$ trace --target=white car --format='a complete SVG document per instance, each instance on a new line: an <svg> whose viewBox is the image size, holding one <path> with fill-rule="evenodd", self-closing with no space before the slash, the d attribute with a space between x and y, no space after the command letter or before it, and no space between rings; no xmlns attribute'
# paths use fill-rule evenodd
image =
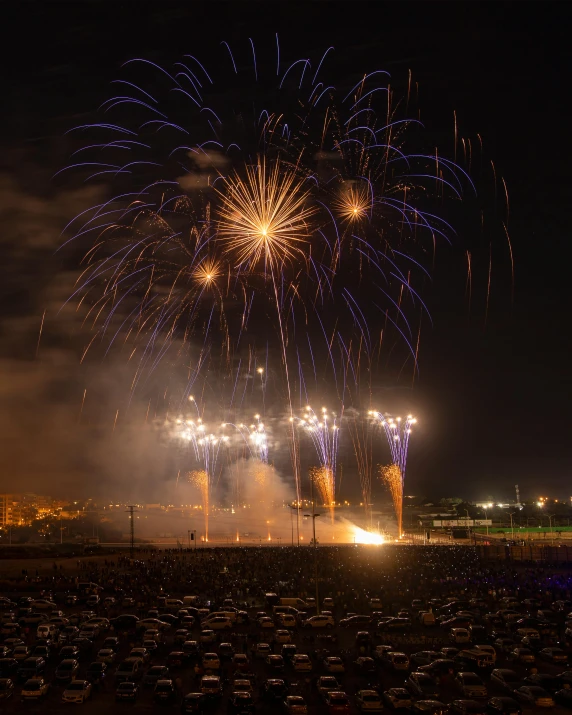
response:
<svg viewBox="0 0 572 715"><path fill-rule="evenodd" d="M276 643L280 644L291 643L291 635L289 631L280 629L275 632L275 639Z"/></svg>
<svg viewBox="0 0 572 715"><path fill-rule="evenodd" d="M472 672L458 672L455 678L455 684L463 696L467 698L477 698L486 697L488 693L485 685L479 676Z"/></svg>
<svg viewBox="0 0 572 715"><path fill-rule="evenodd" d="M324 667L326 672L331 673L345 673L345 668L344 663L340 657L332 656L324 658Z"/></svg>
<svg viewBox="0 0 572 715"><path fill-rule="evenodd" d="M263 629L272 629L276 626L275 625L273 621L270 617L266 616L264 616L259 618L257 622L259 627Z"/></svg>
<svg viewBox="0 0 572 715"><path fill-rule="evenodd" d="M272 652L269 644L265 643L258 643L256 647L256 658L264 658Z"/></svg>
<svg viewBox="0 0 572 715"><path fill-rule="evenodd" d="M451 642L458 644L469 643L471 638L470 633L468 629L458 627L460 628L451 628L449 635Z"/></svg>
<svg viewBox="0 0 572 715"><path fill-rule="evenodd" d="M281 625L287 628L295 628L297 624L296 619L292 614L285 613L281 613L277 615L277 619L280 624Z"/></svg>
<svg viewBox="0 0 572 715"><path fill-rule="evenodd" d="M334 619L331 615L322 614L320 615L316 615L309 618L303 623L303 627L307 629L314 628L333 628L335 624Z"/></svg>
<svg viewBox="0 0 572 715"><path fill-rule="evenodd" d="M377 712L382 710L383 708L380 695L375 690L360 690L356 695L355 699L358 709L363 712Z"/></svg>
<svg viewBox="0 0 572 715"><path fill-rule="evenodd" d="M296 696L287 696L284 701L283 705L287 715L307 715L308 709L303 697L294 695Z"/></svg>
<svg viewBox="0 0 572 715"><path fill-rule="evenodd" d="M62 701L64 702L83 703L92 697L92 685L88 681L74 680L65 687L62 696Z"/></svg>
<svg viewBox="0 0 572 715"><path fill-rule="evenodd" d="M202 662L203 668L206 670L218 670L220 667L220 659L217 653L206 653L203 655Z"/></svg>
<svg viewBox="0 0 572 715"><path fill-rule="evenodd" d="M21 692L21 696L23 700L40 699L46 697L51 685L42 678L33 678L26 681Z"/></svg>
<svg viewBox="0 0 572 715"><path fill-rule="evenodd" d="M295 672L312 672L312 663L310 657L306 654L295 654L292 660L293 667Z"/></svg>

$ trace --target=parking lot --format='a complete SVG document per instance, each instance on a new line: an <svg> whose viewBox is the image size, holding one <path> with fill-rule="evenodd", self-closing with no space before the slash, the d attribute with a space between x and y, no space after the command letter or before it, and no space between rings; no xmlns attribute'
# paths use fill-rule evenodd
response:
<svg viewBox="0 0 572 715"><path fill-rule="evenodd" d="M56 568L51 578L20 580L4 592L1 604L5 647L2 676L14 680L11 697L0 700L2 712L59 712L74 705L62 702L61 648L68 646L59 633L74 626L82 630L74 680L92 679L91 698L77 706L87 713L133 710L191 711L191 704L206 712L283 712L321 714L366 711L379 700L382 709L392 709L392 701L404 706L403 712L498 712L490 698L512 696L511 690L533 687L517 693L521 710L535 712L543 702L533 690L540 682L557 702L551 706L554 712L564 712L571 706L564 687L572 684L572 673L568 670L570 611L568 575L528 566L508 573L483 566L466 548L413 547L381 553L367 547L321 548L320 594L322 619L316 619L315 588L307 564L309 549L240 549L197 553L172 551L77 564L77 575L64 575ZM43 651L47 665L39 675L50 686L45 699L22 702L23 680L15 669L8 671L18 636L33 654ZM120 666L135 648L138 666L128 679L137 685L135 703L116 702ZM220 677L220 692L189 703L186 694L201 692L203 675ZM23 623L35 613L45 614L51 624L49 640L38 640L35 625ZM155 675L171 683L167 702L156 701ZM552 663L542 651L550 647L562 648L566 661ZM493 672L498 669L513 671L514 682L503 684ZM108 660L103 678L96 677L90 665L98 660ZM248 698L231 698L235 690L251 690L253 706ZM476 646L494 656L495 662L475 656ZM347 701L326 695L332 688L347 695ZM394 698L392 688L408 688L409 702L398 692ZM286 701L287 696L303 697L302 709L296 709L297 701ZM469 696L475 676L481 685ZM304 660L309 660L310 670L302 670ZM101 655L104 644L113 652ZM336 677L336 684L319 678ZM40 603L51 598L55 606ZM368 697L361 690L376 691ZM531 694L537 704L525 700ZM26 598L41 599L28 604Z"/></svg>

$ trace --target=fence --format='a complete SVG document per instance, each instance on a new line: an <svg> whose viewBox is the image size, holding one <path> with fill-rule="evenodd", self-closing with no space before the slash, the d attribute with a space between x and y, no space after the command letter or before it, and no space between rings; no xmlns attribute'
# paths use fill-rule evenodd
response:
<svg viewBox="0 0 572 715"><path fill-rule="evenodd" d="M555 546L539 545L512 546L504 545L485 545L477 544L475 548L480 557L486 560L503 561L513 561L517 562L524 561L541 562L555 564L567 564L572 563L572 546L562 545Z"/></svg>

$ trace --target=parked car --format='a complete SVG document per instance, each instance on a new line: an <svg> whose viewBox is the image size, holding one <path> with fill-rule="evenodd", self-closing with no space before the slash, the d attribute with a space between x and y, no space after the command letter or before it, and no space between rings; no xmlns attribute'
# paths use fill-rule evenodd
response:
<svg viewBox="0 0 572 715"><path fill-rule="evenodd" d="M418 671L413 671L405 682L405 686L412 694L422 698L437 699L439 696L439 690L434 680L426 673Z"/></svg>
<svg viewBox="0 0 572 715"><path fill-rule="evenodd" d="M92 685L86 680L75 680L68 684L62 693L62 701L66 702L83 703L87 700L91 699L92 695Z"/></svg>
<svg viewBox="0 0 572 715"><path fill-rule="evenodd" d="M551 695L544 689L538 686L521 686L514 691L514 696L521 702L527 705L535 707L554 707L555 703Z"/></svg>
<svg viewBox="0 0 572 715"><path fill-rule="evenodd" d="M139 690L138 685L135 683L130 681L126 681L118 684L115 694L115 698L116 702L121 702L125 701L130 702L135 702L137 698Z"/></svg>
<svg viewBox="0 0 572 715"><path fill-rule="evenodd" d="M374 690L359 690L354 698L358 709L362 712L380 712L383 708L381 698L378 692Z"/></svg>
<svg viewBox="0 0 572 715"><path fill-rule="evenodd" d="M50 689L50 684L42 678L33 678L26 681L22 689L21 696L23 700L37 700L44 699L47 695Z"/></svg>

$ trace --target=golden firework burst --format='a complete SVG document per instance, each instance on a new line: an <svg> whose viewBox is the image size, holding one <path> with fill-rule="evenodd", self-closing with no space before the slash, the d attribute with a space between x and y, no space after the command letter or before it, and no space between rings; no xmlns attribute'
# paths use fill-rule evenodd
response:
<svg viewBox="0 0 572 715"><path fill-rule="evenodd" d="M367 217L372 205L371 197L369 187L365 185L352 185L344 188L334 203L336 209L341 218L349 222L355 222L363 219Z"/></svg>
<svg viewBox="0 0 572 715"><path fill-rule="evenodd" d="M279 267L287 261L291 261L303 254L310 232L308 221L314 213L314 209L308 205L310 190L305 188L305 180L293 168L285 167L277 159L269 168L264 157L254 165L246 165L244 177L237 173L224 179L224 189L216 191L222 199L222 205L219 211L219 236L226 243L228 252L234 255L237 266L253 266L263 259L272 268Z"/></svg>
<svg viewBox="0 0 572 715"><path fill-rule="evenodd" d="M380 465L379 469L381 479L387 486L391 494L397 521L398 533L400 539L402 535L403 505L403 483L401 470L397 464L392 464L388 465Z"/></svg>
<svg viewBox="0 0 572 715"><path fill-rule="evenodd" d="M209 258L202 261L200 265L194 270L193 275L196 280L205 288L216 283L217 278L221 276L222 272L221 267L219 262Z"/></svg>

